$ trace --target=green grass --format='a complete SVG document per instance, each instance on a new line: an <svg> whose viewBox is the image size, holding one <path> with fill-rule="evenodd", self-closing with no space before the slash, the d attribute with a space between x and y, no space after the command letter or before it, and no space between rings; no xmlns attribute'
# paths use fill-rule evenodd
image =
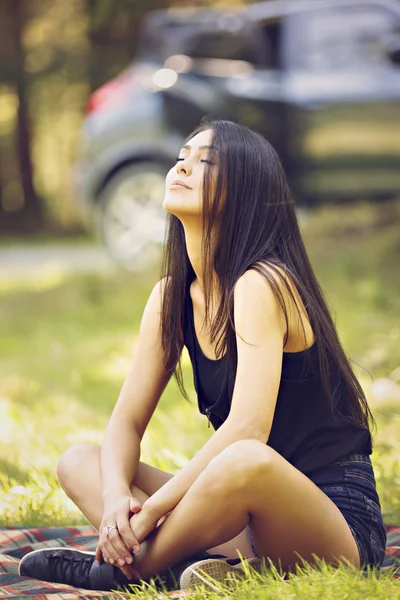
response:
<svg viewBox="0 0 400 600"><path fill-rule="evenodd" d="M205 575L204 585L197 588L195 592L188 597L197 600L275 600L337 600L393 600L400 597L399 582L393 578L392 573L377 575L376 571L371 570L364 574L354 568L344 566L339 569L333 569L321 561L313 568L308 565L299 566L296 572L286 580L272 567L264 569L263 573L259 574L251 568L246 568L246 575L244 579L232 578L222 584ZM154 583L130 586L130 597L159 599ZM112 596L116 598L121 596Z"/></svg>
<svg viewBox="0 0 400 600"><path fill-rule="evenodd" d="M157 278L157 271L136 275L122 273L71 277L63 274L0 282L0 526L50 526L88 523L60 489L56 476L57 461L61 453L74 443L88 441L100 443L105 426L115 403L135 346L142 312L150 291ZM376 206L359 204L339 209L334 207L317 210L303 225L305 241L319 280L336 317L337 326L347 352L367 394L378 425L373 458L385 521L400 524L399 468L400 444L398 433L400 424L400 404L398 400L398 368L400 364L399 326L400 202ZM180 469L211 435L205 419L198 414L189 358L184 349L184 379L191 401L190 405L183 399L174 380L167 386L143 440L142 460L173 473ZM299 573L288 582L271 573L261 581L238 584L237 589L203 590L196 598L330 598L400 598L400 593L390 576L366 578L345 568L337 570L322 568Z"/></svg>
<svg viewBox="0 0 400 600"><path fill-rule="evenodd" d="M30 234L10 235L2 235L0 238L0 249L25 246L36 247L45 244L59 245L64 246L66 245L71 246L76 244L83 245L87 244L92 245L98 241L94 233L84 231L83 233L79 230L76 234L72 235L67 232L64 234L42 234L38 235L34 233Z"/></svg>
<svg viewBox="0 0 400 600"><path fill-rule="evenodd" d="M343 566L339 569L333 569L322 562L314 568L307 565L298 568L297 572L285 580L280 575L273 567L264 569L264 573L259 574L252 569L248 569L244 579L232 578L225 583L219 583L205 575L204 585L199 587L188 597L194 600L299 600L392 600L400 598L400 593L398 580L394 579L392 573L378 574L372 570L365 574L353 568ZM131 586L129 597L146 598L160 598L153 583L144 585Z"/></svg>

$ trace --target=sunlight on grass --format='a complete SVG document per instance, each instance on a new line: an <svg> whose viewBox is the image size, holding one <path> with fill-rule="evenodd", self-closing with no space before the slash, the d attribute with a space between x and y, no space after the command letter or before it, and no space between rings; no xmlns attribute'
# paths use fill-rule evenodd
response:
<svg viewBox="0 0 400 600"><path fill-rule="evenodd" d="M71 275L70 270L66 269L62 269L58 266L49 266L39 272L33 269L30 275L11 276L11 275L2 277L0 280L0 293L5 295L20 291L30 291L34 292L50 290L56 288L66 281Z"/></svg>
<svg viewBox="0 0 400 600"><path fill-rule="evenodd" d="M104 361L97 366L97 375L100 379L103 378L120 384L124 379L128 371L132 358L130 354L131 344L135 345L138 337L134 337L131 342L126 344L127 348L121 348L121 352L115 352L108 357L106 357Z"/></svg>

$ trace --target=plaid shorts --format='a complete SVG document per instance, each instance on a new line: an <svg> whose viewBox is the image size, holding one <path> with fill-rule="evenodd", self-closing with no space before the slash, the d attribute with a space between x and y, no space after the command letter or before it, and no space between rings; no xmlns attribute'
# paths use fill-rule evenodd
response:
<svg viewBox="0 0 400 600"><path fill-rule="evenodd" d="M352 454L329 466L314 472L309 478L329 497L340 510L348 524L357 545L360 557L360 563L362 568L369 566L381 566L385 555L386 539L386 532L383 521L379 499L376 489L375 478L370 456L361 454ZM254 555L259 557L252 541L250 529L247 528L249 538Z"/></svg>

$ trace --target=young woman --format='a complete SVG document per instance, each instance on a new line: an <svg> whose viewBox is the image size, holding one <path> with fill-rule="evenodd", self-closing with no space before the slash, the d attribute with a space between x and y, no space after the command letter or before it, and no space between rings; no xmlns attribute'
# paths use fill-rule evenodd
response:
<svg viewBox="0 0 400 600"><path fill-rule="evenodd" d="M140 577L146 580L173 567L179 571L181 586L197 580L186 576L199 567L222 578L229 569L239 569L239 553L258 569L257 557L275 563L286 573L303 561L313 562L316 556L337 566L342 560L359 568L382 564L386 538L371 460L370 412L365 397L343 350L302 241L291 195L278 155L265 139L243 126L229 121L205 120L189 137L167 177L163 206L169 214L162 277L152 290L143 315L138 343L132 365L106 429L101 447L86 444L72 447L62 456L57 473L64 490L101 534L95 556L71 550L47 550L27 555L21 563L21 574L100 589ZM192 362L200 412L206 415L216 431L182 470L174 476L140 462L140 442L160 397L173 373L184 395L180 357L185 344Z"/></svg>

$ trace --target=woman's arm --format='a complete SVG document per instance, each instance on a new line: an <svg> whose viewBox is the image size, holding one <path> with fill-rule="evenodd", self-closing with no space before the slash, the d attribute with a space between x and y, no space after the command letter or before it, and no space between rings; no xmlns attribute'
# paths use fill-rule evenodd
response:
<svg viewBox="0 0 400 600"><path fill-rule="evenodd" d="M137 431L127 422L111 417L105 431L101 448L101 470L103 486L103 498L104 504L116 497L131 494L130 488L138 467L140 456L140 444L141 440Z"/></svg>
<svg viewBox="0 0 400 600"><path fill-rule="evenodd" d="M100 560L102 555L107 560L129 556L129 551L138 544L130 526L129 519L131 513L142 510L140 502L132 496L131 488L139 463L141 441L150 419L171 376L171 371L166 372L164 365L164 352L161 341L161 297L166 279L164 278L154 287L146 305L141 322L139 337L132 363L105 431L101 449L101 472L104 507L102 520L99 527L100 540L95 556ZM104 529L107 524L115 527L108 538Z"/></svg>
<svg viewBox="0 0 400 600"><path fill-rule="evenodd" d="M161 330L160 303L164 285L162 279L154 287L150 295L143 313L140 328L138 341L130 368L104 434L101 452L101 468L104 498L129 491L138 466L140 455L140 443L150 419L171 376L164 368L164 354L161 342Z"/></svg>
<svg viewBox="0 0 400 600"><path fill-rule="evenodd" d="M243 439L258 439L266 443L270 433L279 387L282 366L283 342L286 330L286 326L282 311L269 285L263 276L253 270L245 273L237 282L234 293L234 315L238 356L237 370L230 412L228 418L184 468L163 486L144 503L142 511L133 517L131 521L133 530L139 540L144 539L157 521L173 509L213 458L234 442Z"/></svg>

